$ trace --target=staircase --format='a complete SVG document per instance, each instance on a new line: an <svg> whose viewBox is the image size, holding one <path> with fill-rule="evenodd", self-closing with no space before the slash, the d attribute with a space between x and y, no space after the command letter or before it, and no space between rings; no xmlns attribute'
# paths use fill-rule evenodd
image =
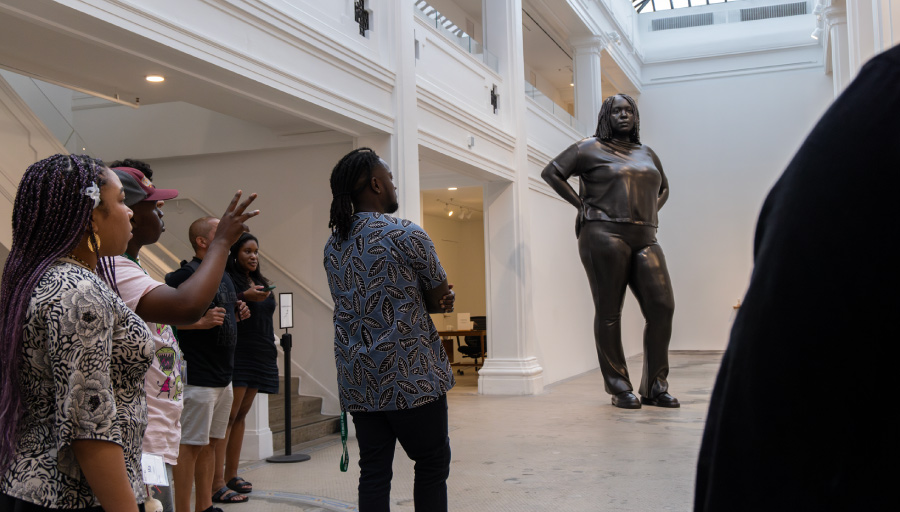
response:
<svg viewBox="0 0 900 512"><path fill-rule="evenodd" d="M322 403L322 398L298 395L300 377L292 377L290 388L291 400L291 445L293 446L320 438L335 433L339 431L339 416L321 415ZM283 389L282 385L279 394L268 394L269 424L273 437L273 448L276 453L284 450L285 446L284 426L285 411Z"/></svg>

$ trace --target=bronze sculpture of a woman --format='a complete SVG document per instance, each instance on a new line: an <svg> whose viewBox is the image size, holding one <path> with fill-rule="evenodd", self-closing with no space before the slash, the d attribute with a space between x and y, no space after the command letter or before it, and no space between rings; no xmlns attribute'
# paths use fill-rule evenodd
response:
<svg viewBox="0 0 900 512"><path fill-rule="evenodd" d="M658 211L667 200L669 193L668 183L658 156L647 146L640 143L638 111L633 98L620 94L606 98L599 114L596 135L575 143L560 154L543 170L542 177L559 195L579 209L576 230L580 257L587 273L595 305L594 335L606 391L612 396L612 404L619 408L638 409L642 404L663 407L680 407L679 401L668 393L668 352L674 307L674 296L662 249L656 239ZM621 339L621 315L627 285L638 300L646 322L644 333L644 362L639 401L632 391ZM581 190L577 193L566 180L578 175Z"/></svg>

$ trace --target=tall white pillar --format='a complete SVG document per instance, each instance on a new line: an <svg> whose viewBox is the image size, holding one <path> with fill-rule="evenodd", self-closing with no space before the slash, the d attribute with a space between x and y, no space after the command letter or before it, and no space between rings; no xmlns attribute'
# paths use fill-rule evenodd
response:
<svg viewBox="0 0 900 512"><path fill-rule="evenodd" d="M391 0L378 5L372 15L383 21L375 26L390 33L389 42L393 59L392 66L396 74L392 98L394 117L393 133L368 133L356 137L354 147L370 147L389 164L398 190L399 209L397 215L421 224L421 207L418 153L418 137L415 56L415 40L414 3L402 0Z"/></svg>
<svg viewBox="0 0 900 512"><path fill-rule="evenodd" d="M852 76L856 75L861 67L873 56L883 50L880 39L880 25L878 17L879 0L847 0L846 14L847 18L848 50L849 64Z"/></svg>
<svg viewBox="0 0 900 512"><path fill-rule="evenodd" d="M830 46L831 62L835 98L847 87L852 79L853 73L850 63L850 57L846 10L842 7L833 5L825 9L823 13L825 24L825 29L828 33L828 38Z"/></svg>
<svg viewBox="0 0 900 512"><path fill-rule="evenodd" d="M268 394L258 394L246 417L245 430L240 457L241 460L261 460L273 455L273 434L269 426Z"/></svg>
<svg viewBox="0 0 900 512"><path fill-rule="evenodd" d="M391 34L390 43L393 60L392 65L396 75L392 101L395 115L393 134L374 134L357 138L358 145L369 144L390 163L398 190L399 208L398 215L418 223L422 222L418 151L417 93L416 80L414 3L407 0L391 0L380 4L383 12L375 12L376 16L380 15L388 18L384 28Z"/></svg>
<svg viewBox="0 0 900 512"><path fill-rule="evenodd" d="M479 373L479 394L535 394L543 391L543 370L536 357L533 322L530 246L531 242L528 203L529 194L528 179L526 116L521 0L492 0L485 3L484 23L487 49L499 58L505 93L501 95L501 107L516 141L512 157L516 175L512 182L491 182L484 187L486 268L487 272L488 357Z"/></svg>
<svg viewBox="0 0 900 512"><path fill-rule="evenodd" d="M879 50L883 51L896 45L900 44L900 0L876 0L876 18Z"/></svg>
<svg viewBox="0 0 900 512"><path fill-rule="evenodd" d="M599 35L580 38L575 38L570 41L574 49L573 65L574 75L575 116L582 125L589 127L596 125L597 116L604 99L601 84L601 57L605 42Z"/></svg>

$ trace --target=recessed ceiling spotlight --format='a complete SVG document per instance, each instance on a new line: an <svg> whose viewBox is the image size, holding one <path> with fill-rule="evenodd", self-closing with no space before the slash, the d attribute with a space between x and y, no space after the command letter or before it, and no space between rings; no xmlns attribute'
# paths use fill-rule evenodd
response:
<svg viewBox="0 0 900 512"><path fill-rule="evenodd" d="M446 190L453 191L454 191L458 189L457 187L448 187L448 189Z"/></svg>
<svg viewBox="0 0 900 512"><path fill-rule="evenodd" d="M146 80L150 82L161 82L165 81L165 77L164 77L160 75L148 75L147 77L146 75Z"/></svg>

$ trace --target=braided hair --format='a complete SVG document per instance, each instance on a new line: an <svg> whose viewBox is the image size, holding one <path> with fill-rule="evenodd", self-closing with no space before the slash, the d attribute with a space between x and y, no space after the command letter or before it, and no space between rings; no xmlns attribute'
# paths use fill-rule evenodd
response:
<svg viewBox="0 0 900 512"><path fill-rule="evenodd" d="M624 98L630 105L634 113L634 127L630 134L630 141L634 143L640 144L639 134L640 124L639 111L633 98L625 94L617 94L606 98L603 103L600 111L598 115L598 124L594 137L604 141L609 141L612 139L614 132L611 125L612 105L617 96Z"/></svg>
<svg viewBox="0 0 900 512"><path fill-rule="evenodd" d="M58 154L30 165L22 177L15 199L12 217L13 238L9 254L4 267L0 289L0 338L0 415L0 475L6 470L14 453L20 421L24 412L18 379L22 355L23 326L33 290L46 270L55 260L72 252L79 244L87 230L91 229L91 214L95 207L93 199L83 192L93 184L101 188L107 181L103 163L86 155L66 155ZM103 275L108 273L98 257L98 272ZM96 247L96 239L91 231L90 238ZM108 208L101 203L98 208Z"/></svg>
<svg viewBox="0 0 900 512"><path fill-rule="evenodd" d="M352 224L352 217L354 212L353 197L364 190L371 179L373 170L380 164L381 159L371 148L363 147L351 151L340 160L333 169L330 180L331 189L333 196L330 215L329 228L342 240L348 240ZM356 185L361 181L362 185Z"/></svg>
<svg viewBox="0 0 900 512"><path fill-rule="evenodd" d="M252 234L245 232L239 238L231 247L226 265L226 269L235 284L243 291L248 289L254 285L260 285L267 286L271 282L261 274L261 265L257 264L257 268L249 273L250 283L248 280L246 272L240 265L238 261L238 255L244 245L251 240L256 242L259 247L259 240Z"/></svg>
<svg viewBox="0 0 900 512"><path fill-rule="evenodd" d="M140 160L126 158L123 160L117 160L107 165L111 169L121 167L130 167L141 171L147 179L152 180L153 175L153 171L148 164Z"/></svg>

